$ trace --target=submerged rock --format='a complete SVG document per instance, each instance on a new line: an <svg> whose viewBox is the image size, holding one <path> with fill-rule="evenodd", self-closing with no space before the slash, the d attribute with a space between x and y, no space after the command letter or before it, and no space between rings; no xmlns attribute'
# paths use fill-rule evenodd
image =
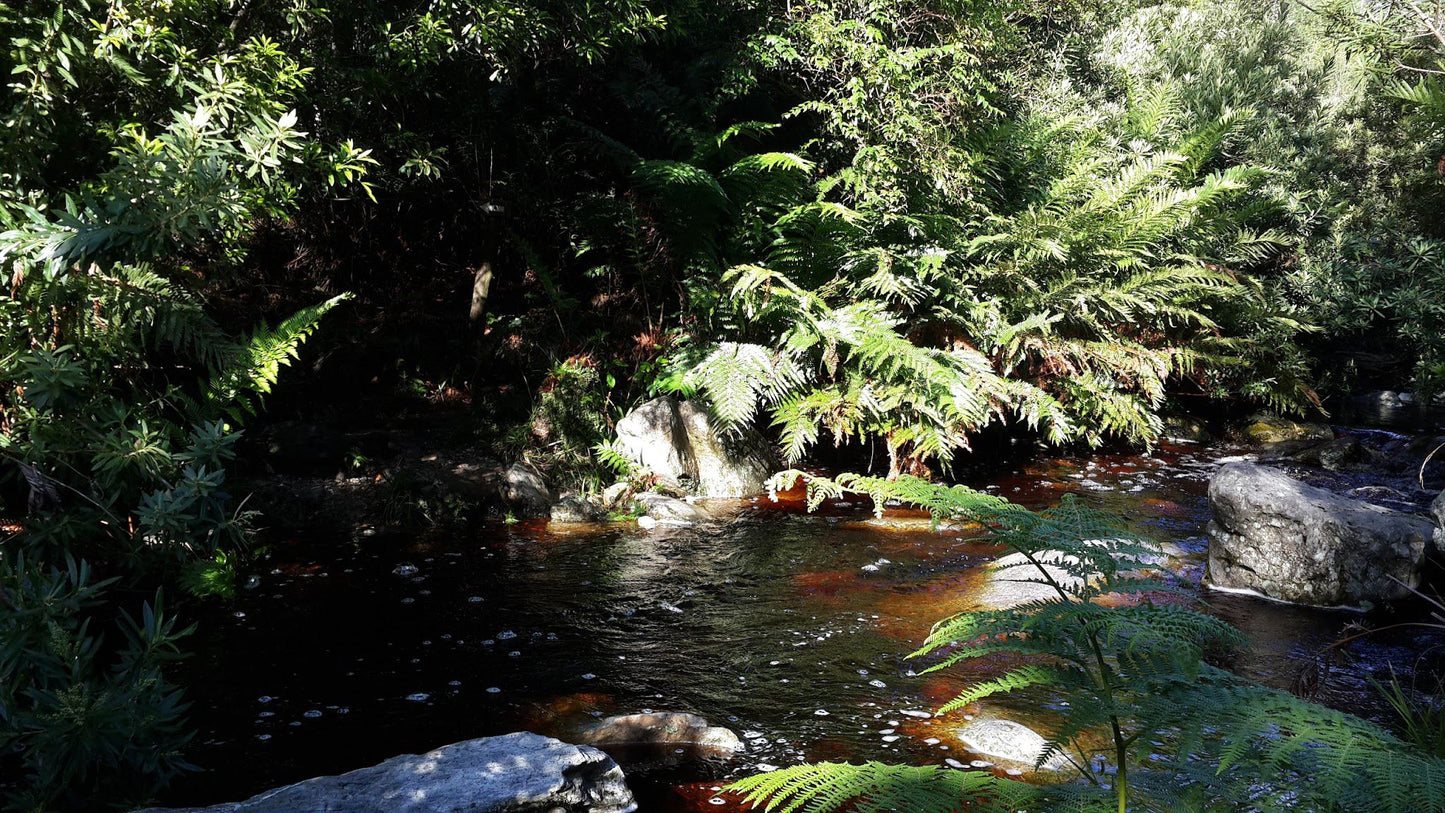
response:
<svg viewBox="0 0 1445 813"><path fill-rule="evenodd" d="M1301 483L1275 470L1248 463L1232 463L1223 467L1210 482L1209 497L1214 516L1209 525L1208 580L1215 587L1248 589L1284 601L1323 606L1350 605L1403 598L1419 583L1421 567L1433 529L1428 520L1344 497Z"/></svg>
<svg viewBox="0 0 1445 813"><path fill-rule="evenodd" d="M739 498L764 492L764 483L775 467L774 457L767 442L754 431L745 431L740 438L727 437L714 429L707 411L695 402L680 402L667 396L642 404L617 423L617 446L622 453L646 469L666 485L675 488L690 487L704 497Z"/></svg>
<svg viewBox="0 0 1445 813"><path fill-rule="evenodd" d="M568 744L527 732L458 742L421 755L400 755L374 766L335 776L321 777L265 792L245 801L202 808L170 809L153 808L140 813L313 813L318 810L357 813L540 813L560 809L581 813L629 813L637 807L620 769L610 757L595 748Z"/></svg>
<svg viewBox="0 0 1445 813"><path fill-rule="evenodd" d="M608 717L583 734L583 741L600 747L623 746L655 746L668 749L681 746L722 753L730 753L743 750L743 744L734 732L726 728L712 725L704 718L695 714L671 712L655 712Z"/></svg>
<svg viewBox="0 0 1445 813"><path fill-rule="evenodd" d="M1033 766L1037 764L1040 756L1045 752L1048 743L1044 737L1026 726L1007 719L975 720L958 731L959 739L973 752L1000 760ZM1053 754L1040 767L1045 770L1059 770L1069 766L1066 758L1060 754Z"/></svg>
<svg viewBox="0 0 1445 813"><path fill-rule="evenodd" d="M1243 436L1253 444L1268 445L1293 441L1328 441L1334 438L1333 430L1326 424L1300 422L1287 418L1266 414L1260 414L1251 417L1249 422L1242 431Z"/></svg>

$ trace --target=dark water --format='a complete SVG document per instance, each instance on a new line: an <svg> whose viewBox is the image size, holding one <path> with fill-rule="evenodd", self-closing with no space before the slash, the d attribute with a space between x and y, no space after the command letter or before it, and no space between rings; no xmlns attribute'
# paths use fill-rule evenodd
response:
<svg viewBox="0 0 1445 813"><path fill-rule="evenodd" d="M166 801L173 804L226 801L318 774L341 772L458 740L525 729L567 738L597 717L651 710L696 712L743 735L749 747L730 762L640 766L632 771L646 810L706 809L718 781L774 766L821 759L873 759L920 764L975 759L954 736L963 715L928 716L966 683L967 674L916 677L905 659L933 622L959 609L995 550L956 531L932 529L920 515L891 512L880 523L861 505L830 505L819 515L805 515L796 502L746 504L741 518L724 529L643 531L628 523L560 533L541 524L493 525L469 533L278 541L255 569L260 584L204 622L186 676L200 734L191 757L208 771L179 783ZM1182 576L1197 584L1202 565L1208 476L1237 449L1168 446L1151 454L1044 459L970 484L1038 508L1072 491L1129 518L1141 532L1182 548ZM1271 685L1288 687L1302 666L1359 617L1353 613L1309 610L1211 591L1204 599L1253 638L1232 668ZM1407 632L1362 640L1333 668L1320 699L1352 711L1381 716L1369 678L1387 677L1390 663L1406 677L1438 641ZM986 711L1047 729L1057 699L1041 691L993 701Z"/></svg>

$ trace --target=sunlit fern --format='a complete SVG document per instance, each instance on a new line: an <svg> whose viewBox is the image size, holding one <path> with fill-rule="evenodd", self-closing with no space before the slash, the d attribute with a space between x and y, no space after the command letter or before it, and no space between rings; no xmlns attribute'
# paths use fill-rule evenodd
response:
<svg viewBox="0 0 1445 813"><path fill-rule="evenodd" d="M1241 635L1223 622L1192 608L1187 593L1147 573L1159 551L1128 531L1123 520L1067 497L1058 507L1035 512L960 486L948 487L909 477L894 479L845 475L830 480L793 471L777 475L771 486L781 490L805 481L810 510L826 499L846 495L868 497L879 514L890 503L925 508L939 521L975 523L1026 562L1018 579L1047 586L1041 597L1012 608L961 613L938 623L914 655L929 673L995 653L1009 653L1014 667L967 687L938 711L943 714L1019 689L1045 689L1062 696L1062 716L1037 764L1063 754L1078 770L1078 782L1035 787L981 773L938 766L807 764L740 780L730 788L766 810L937 813L980 810L1075 811L1279 809L1422 812L1445 810L1445 763L1363 720L1243 680L1205 662L1206 656L1240 643Z"/></svg>

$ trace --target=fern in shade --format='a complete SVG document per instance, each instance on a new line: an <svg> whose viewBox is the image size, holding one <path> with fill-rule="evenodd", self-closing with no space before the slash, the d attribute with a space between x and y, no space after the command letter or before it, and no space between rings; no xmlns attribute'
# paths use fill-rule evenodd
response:
<svg viewBox="0 0 1445 813"><path fill-rule="evenodd" d="M1017 564L994 576L1039 585L1038 596L1017 606L964 612L938 622L913 657L925 675L1002 652L1014 666L973 683L939 709L942 715L1021 689L1042 688L1062 696L1061 717L1035 767L1061 756L1076 770L1076 782L1035 786L978 772L935 766L818 763L742 779L730 789L767 810L876 813L888 811L1171 811L1190 810L1445 811L1445 762L1371 723L1243 680L1205 661L1243 642L1239 632L1195 608L1190 594L1152 572L1161 554L1154 544L1129 532L1121 518L1096 510L1070 496L1054 508L1033 511L961 486L947 487L907 476L894 479L846 475L831 479L791 471L776 476L772 486L783 490L805 481L810 510L826 499L850 494L870 498L878 514L890 503L924 508L939 521L975 523L1011 552Z"/></svg>

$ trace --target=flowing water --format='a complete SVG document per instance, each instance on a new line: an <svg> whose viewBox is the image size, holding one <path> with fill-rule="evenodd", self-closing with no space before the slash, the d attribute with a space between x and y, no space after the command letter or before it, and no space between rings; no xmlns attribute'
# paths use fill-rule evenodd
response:
<svg viewBox="0 0 1445 813"><path fill-rule="evenodd" d="M740 518L723 528L644 531L629 523L561 532L542 523L480 526L472 532L276 542L256 566L250 590L203 622L187 671L199 734L192 758L207 771L181 781L166 801L173 804L231 800L315 775L340 772L455 741L525 729L571 739L597 717L651 710L696 712L743 735L748 748L732 760L662 759L624 765L646 811L678 811L721 807L714 789L725 779L806 760L878 760L924 764L976 759L956 737L963 715L929 716L968 681L965 673L917 676L905 658L935 621L957 610L978 583L978 569L998 551L955 531L934 528L919 514L891 511L879 522L863 503L837 502L810 516L796 500L760 500L742 504ZM1037 460L968 484L1037 508L1073 491L1128 518L1138 531L1179 547L1182 578L1197 585L1204 563L1207 479L1220 463L1243 453L1227 447L1165 446L1148 455L1101 455ZM1359 616L1350 612L1309 610L1242 596L1205 592L1212 608L1252 637L1231 668L1281 688ZM1350 657L1334 664L1320 700L1384 719L1369 679L1387 677L1391 663L1406 678L1438 641L1409 631L1366 638L1348 648ZM1060 700L1041 690L995 701L980 711L1048 729Z"/></svg>

